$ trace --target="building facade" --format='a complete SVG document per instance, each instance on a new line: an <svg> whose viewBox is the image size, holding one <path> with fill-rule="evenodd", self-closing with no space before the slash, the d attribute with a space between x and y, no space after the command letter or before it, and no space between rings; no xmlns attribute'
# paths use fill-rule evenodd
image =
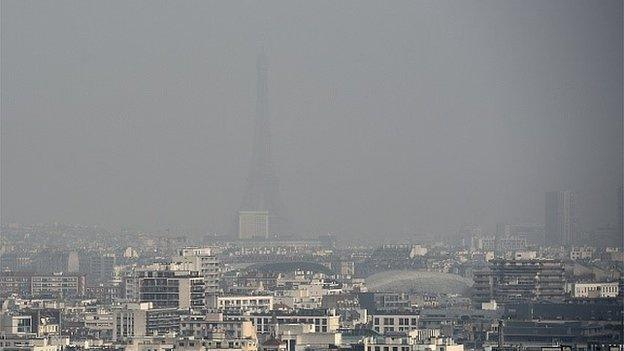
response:
<svg viewBox="0 0 624 351"><path fill-rule="evenodd" d="M155 308L179 308L184 309L195 308L199 309L205 306L205 297L204 280L197 271L167 270L136 271L140 302L151 302Z"/></svg>
<svg viewBox="0 0 624 351"><path fill-rule="evenodd" d="M500 304L504 304L509 302L526 300L533 301L552 301L563 300L565 292L564 266L560 260L546 259L512 260L496 259L490 262L489 267L483 270L474 272L473 301L479 304L493 300Z"/></svg>
<svg viewBox="0 0 624 351"><path fill-rule="evenodd" d="M266 211L239 211L239 228L238 239L269 239L269 213Z"/></svg>
<svg viewBox="0 0 624 351"><path fill-rule="evenodd" d="M577 240L576 196L574 192L567 191L561 191L547 192L545 202L545 245L550 246L572 246Z"/></svg>

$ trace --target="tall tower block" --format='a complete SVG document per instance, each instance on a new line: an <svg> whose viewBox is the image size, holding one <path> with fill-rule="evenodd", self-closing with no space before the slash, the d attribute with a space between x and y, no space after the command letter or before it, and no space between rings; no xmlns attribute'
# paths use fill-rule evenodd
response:
<svg viewBox="0 0 624 351"><path fill-rule="evenodd" d="M576 194L573 191L555 191L546 193L545 210L545 244L548 246L571 246L577 242Z"/></svg>

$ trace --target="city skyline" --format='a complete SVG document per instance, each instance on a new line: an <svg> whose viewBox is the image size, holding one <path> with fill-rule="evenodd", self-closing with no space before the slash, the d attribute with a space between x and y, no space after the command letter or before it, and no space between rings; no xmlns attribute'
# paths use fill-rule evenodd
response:
<svg viewBox="0 0 624 351"><path fill-rule="evenodd" d="M545 192L567 189L577 192L579 226L587 230L617 223L616 190L622 179L622 84L621 3L607 1L596 6L581 2L554 1L525 7L511 2L453 4L417 2L392 6L363 2L354 13L347 4L293 6L276 3L242 5L238 3L175 6L164 4L143 9L131 4L118 8L101 4L40 4L4 1L3 6L2 75L2 221L23 223L54 222L97 224L114 229L123 227L227 234L243 198L253 144L256 60L260 31L271 59L271 94L273 157L289 215L297 219L297 231L308 236L330 232L352 239L375 240L381 232L388 239L409 235L454 235L463 223L480 224L486 232L494 232L496 223L543 223ZM370 26L371 18L379 21L379 26ZM304 13L318 13L313 20Z"/></svg>
<svg viewBox="0 0 624 351"><path fill-rule="evenodd" d="M514 0L308 1L0 0L0 351L624 351L624 0Z"/></svg>

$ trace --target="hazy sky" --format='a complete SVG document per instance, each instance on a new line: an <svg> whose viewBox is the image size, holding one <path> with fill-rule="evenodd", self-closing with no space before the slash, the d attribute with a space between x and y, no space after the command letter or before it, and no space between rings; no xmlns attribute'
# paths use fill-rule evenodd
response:
<svg viewBox="0 0 624 351"><path fill-rule="evenodd" d="M150 228L176 228L198 232L223 232L229 229L242 198L251 157L255 95L255 59L262 41L270 60L269 82L274 156L285 204L295 226L308 235L331 232L350 238L407 233L452 233L464 222L477 223L492 231L496 222L544 222L544 191L568 188L579 192L580 224L586 228L615 221L616 188L622 181L622 1L521 0L515 1L172 1L45 1L1 0L2 221L7 222L62 222Z"/></svg>

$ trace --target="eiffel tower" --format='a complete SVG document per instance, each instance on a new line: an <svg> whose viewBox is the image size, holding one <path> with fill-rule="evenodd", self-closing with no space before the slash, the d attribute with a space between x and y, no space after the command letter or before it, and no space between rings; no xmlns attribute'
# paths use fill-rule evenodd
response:
<svg viewBox="0 0 624 351"><path fill-rule="evenodd" d="M279 180L275 172L271 150L271 144L270 121L268 99L268 60L263 51L257 57L257 92L254 135L251 165L244 196L240 211L268 211L269 225L269 232L271 237L291 235L290 226L285 213L285 209L279 191Z"/></svg>

